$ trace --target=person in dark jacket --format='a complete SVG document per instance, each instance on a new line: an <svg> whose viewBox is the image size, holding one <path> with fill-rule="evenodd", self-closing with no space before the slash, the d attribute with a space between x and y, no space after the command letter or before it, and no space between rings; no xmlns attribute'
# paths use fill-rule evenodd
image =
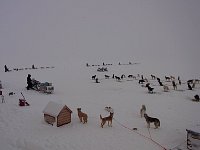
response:
<svg viewBox="0 0 200 150"><path fill-rule="evenodd" d="M32 68L32 69L36 69L33 63Z"/></svg>
<svg viewBox="0 0 200 150"><path fill-rule="evenodd" d="M32 83L31 76L32 75L28 74L27 81L28 87L27 85L27 90L32 89L33 89L33 84Z"/></svg>
<svg viewBox="0 0 200 150"><path fill-rule="evenodd" d="M177 86L175 82L176 81L172 81L172 85L175 91L176 89L177 91Z"/></svg>
<svg viewBox="0 0 200 150"><path fill-rule="evenodd" d="M188 88L188 90L192 90L192 88L190 84L188 83L187 82Z"/></svg>
<svg viewBox="0 0 200 150"><path fill-rule="evenodd" d="M3 67L5 68L5 72L9 72L10 71L6 65Z"/></svg>

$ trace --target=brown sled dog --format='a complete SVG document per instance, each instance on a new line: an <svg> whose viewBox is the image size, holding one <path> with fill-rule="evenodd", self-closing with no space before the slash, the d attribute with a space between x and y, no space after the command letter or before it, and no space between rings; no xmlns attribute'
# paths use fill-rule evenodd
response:
<svg viewBox="0 0 200 150"><path fill-rule="evenodd" d="M102 122L101 123L101 124L102 129L104 125L107 121L108 122L108 126L112 127L112 125L113 113L111 111L110 114L108 117L101 118L103 117L100 115L100 118Z"/></svg>
<svg viewBox="0 0 200 150"><path fill-rule="evenodd" d="M147 128L150 128L150 123L154 123L155 127L155 129L159 127L160 127L160 123L159 119L150 117L146 114L144 114L144 116L146 120L147 124Z"/></svg>
<svg viewBox="0 0 200 150"><path fill-rule="evenodd" d="M86 113L81 112L81 108L77 108L78 114L78 116L80 120L80 122L87 123L87 121L88 117Z"/></svg>

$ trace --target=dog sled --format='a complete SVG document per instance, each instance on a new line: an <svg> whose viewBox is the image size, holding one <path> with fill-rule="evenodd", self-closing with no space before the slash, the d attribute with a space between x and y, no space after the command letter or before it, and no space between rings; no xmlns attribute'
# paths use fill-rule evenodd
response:
<svg viewBox="0 0 200 150"><path fill-rule="evenodd" d="M108 71L107 67L104 68L103 66L102 68L98 68L97 71L100 72L107 72Z"/></svg>
<svg viewBox="0 0 200 150"><path fill-rule="evenodd" d="M21 94L23 98L24 99L19 99L19 106L30 106L30 105L26 100L23 94L21 92Z"/></svg>
<svg viewBox="0 0 200 150"><path fill-rule="evenodd" d="M199 128L195 127L197 128L190 129L186 129L187 133L187 148L190 150L199 150L200 148L200 126Z"/></svg>
<svg viewBox="0 0 200 150"><path fill-rule="evenodd" d="M33 89L37 91L49 94L52 94L54 90L54 86L53 88L52 83L46 82L42 83L34 79L32 79Z"/></svg>

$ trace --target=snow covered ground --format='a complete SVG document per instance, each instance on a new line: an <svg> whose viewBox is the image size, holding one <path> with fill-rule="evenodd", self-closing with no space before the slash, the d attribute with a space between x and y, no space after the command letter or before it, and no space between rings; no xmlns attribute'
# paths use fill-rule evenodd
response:
<svg viewBox="0 0 200 150"><path fill-rule="evenodd" d="M84 1L80 0L56 1L52 0L40 1L13 0L9 1L3 0L0 4L0 79L2 83L5 103L0 103L0 149L5 150L126 150L132 149L137 150L186 149L186 129L191 127L200 128L200 103L191 100L196 94L200 95L200 83L196 85L192 91L188 90L186 82L190 79L200 79L199 61L200 33L199 10L200 2L196 0L191 1L183 0L170 1L152 0L100 0L88 0ZM60 127L52 126L45 122L43 116L43 110L49 101L65 104L73 111L71 123ZM55 89L53 94L46 94L26 89L26 78L28 74L41 82L51 82ZM148 115L159 119L162 125L156 130L152 123L149 131L145 119L139 115L142 104L146 105ZM105 126L100 128L100 115L109 116L108 112L103 109L107 106L114 108L114 118L112 127ZM131 74L136 76L140 74L149 80L150 86L154 88L155 93L149 94L147 89L138 83L141 76L134 80L126 77ZM36 69L30 69L18 71L4 72L4 64L11 68L30 68L33 63L37 67L53 66L56 68ZM179 75L183 84L177 86L177 90L173 90L172 83L165 81L165 76L173 75L177 79ZM77 107L81 107L83 112L88 113L88 124L80 123L77 113ZM163 83L169 86L170 92L164 92L163 87L159 86L157 80L151 80L151 74L160 78ZM18 100L22 98L21 91L31 106L22 107L18 106ZM114 75L118 76L125 75L124 79L119 82L111 78L105 79L104 75ZM98 67L107 67L108 72L97 72ZM100 83L96 83L92 78L96 74ZM134 63L131 65L118 65L119 61L122 64ZM103 62L112 65L102 66ZM10 91L16 93L9 96ZM91 67L86 67L87 62Z"/></svg>
<svg viewBox="0 0 200 150"><path fill-rule="evenodd" d="M156 76L160 77L164 84L168 84L171 92L164 92L162 87L158 85L157 80L151 80L151 76L144 73L144 77L148 78L151 85L156 93L149 94L147 88L143 87L138 83L138 79L128 79L127 75L131 74L136 75L141 73L142 64L132 65L122 65L114 64L111 66L106 66L109 72L97 72L97 67L86 67L85 64L78 66L71 68L60 66L50 69L43 69L16 71L5 73L1 71L1 77L3 88L3 93L5 97L5 103L0 104L0 123L1 141L2 149L8 150L11 149L22 150L36 149L41 150L45 149L51 150L78 149L104 149L108 150L115 149L123 150L136 149L148 149L157 150L162 149L161 145L169 150L180 144L179 148L186 149L186 128L194 126L200 126L199 117L199 103L190 100L196 94L200 94L199 90L200 84L197 84L193 91L189 91L186 84L178 85L178 90L174 92L171 82L165 82L164 76L157 73ZM42 111L49 101L53 101L65 104L73 111L72 116L72 122L61 127L51 126L44 122ZM32 76L42 82L48 81L53 83L55 90L53 94L45 94L34 91L28 91L25 89L26 83L26 77L29 72ZM146 104L147 112L150 116L159 118L161 123L161 127L157 129L152 125L148 132L146 123L144 118L140 118L139 112L142 104ZM100 114L106 117L109 113L103 109L107 106L111 106L114 110L114 119L112 128L105 125L103 129L100 126ZM83 112L88 113L88 124L81 124L78 118L76 108L81 107ZM20 93L21 91L31 106L21 107L18 106L18 99L22 97ZM112 74L119 76L125 73L126 77L119 82L112 78L108 79L103 78L105 74L112 76ZM96 83L90 78L96 74L99 79L100 83ZM8 92L14 92L15 95L8 96ZM131 130L137 127L137 131ZM160 146L154 142L160 143Z"/></svg>

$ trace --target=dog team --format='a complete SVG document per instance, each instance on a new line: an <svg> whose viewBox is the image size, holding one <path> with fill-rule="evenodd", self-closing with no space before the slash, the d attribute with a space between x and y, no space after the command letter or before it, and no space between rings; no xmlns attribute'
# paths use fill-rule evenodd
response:
<svg viewBox="0 0 200 150"><path fill-rule="evenodd" d="M147 124L147 128L150 128L150 124L153 123L154 123L154 125L156 130L159 126L160 128L160 121L159 119L148 116L146 112L146 106L144 105L142 105L142 108L140 110L140 115L141 119L143 116L145 119ZM112 123L114 114L114 111L112 107L105 107L105 110L109 112L109 116L105 117L102 117L100 113L100 118L101 122L100 125L103 129L103 127L106 123L107 121L108 126L111 127L112 127ZM81 108L77 108L78 116L80 120L80 122L82 122L84 124L88 122L88 115L80 110L82 109Z"/></svg>
<svg viewBox="0 0 200 150"><path fill-rule="evenodd" d="M182 82L180 78L180 76L178 76L177 81L176 83L176 78L173 76L164 76L165 80L162 82L160 78L156 77L156 76L151 74L151 80L157 80L159 84L159 85L163 87L164 92L169 92L170 90L169 86L172 86L175 91L177 90L177 86L182 84ZM142 86L147 88L149 93L153 94L151 93L157 93L155 92L154 92L154 88L150 86L150 84L149 80L142 75L138 74L135 76L131 74L127 75L128 79L133 79L138 80L138 83L142 85ZM199 84L200 82L200 80L198 79L191 79L186 82L188 87L188 90L193 90L195 88L196 84ZM118 76L117 77L114 73L112 76L113 79L116 79L116 81L120 81L127 77L123 74L120 76L122 77ZM97 75L93 75L91 79L96 81L96 83L101 83L98 80ZM105 79L109 79L110 77L110 76L106 74L104 75ZM171 85L163 84L163 82L171 82ZM146 86L144 86L144 83L146 83Z"/></svg>

